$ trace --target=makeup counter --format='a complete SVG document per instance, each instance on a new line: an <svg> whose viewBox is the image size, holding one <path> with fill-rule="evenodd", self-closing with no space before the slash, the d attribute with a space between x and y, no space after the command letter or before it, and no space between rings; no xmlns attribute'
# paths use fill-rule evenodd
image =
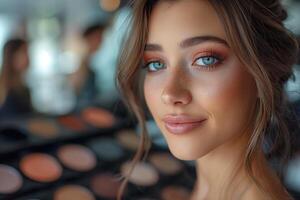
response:
<svg viewBox="0 0 300 200"><path fill-rule="evenodd" d="M130 162L138 148L139 140L139 129L133 121L123 114L117 113L115 109L93 106L89 106L68 114L53 116L37 114L11 118L4 118L0 120L0 200L115 200L123 179L130 169ZM169 151L162 136L154 122L150 120L146 123L151 139L151 147L148 155L137 164L132 173L123 199L130 200L188 200L196 178L195 168L193 164L177 160ZM286 186L296 200L300 199L299 180L300 156L299 152L289 163L285 177Z"/></svg>
<svg viewBox="0 0 300 200"><path fill-rule="evenodd" d="M139 139L135 126L130 120L113 115L110 111L97 107L87 107L78 112L60 116L47 116L41 115L27 116L10 119L2 119L0 125L0 200L115 200L124 176L130 169L132 159L138 147ZM194 184L196 175L192 165L178 160L172 156L165 146L153 143L146 158L139 162L134 169L131 176L123 199L134 200L187 200Z"/></svg>

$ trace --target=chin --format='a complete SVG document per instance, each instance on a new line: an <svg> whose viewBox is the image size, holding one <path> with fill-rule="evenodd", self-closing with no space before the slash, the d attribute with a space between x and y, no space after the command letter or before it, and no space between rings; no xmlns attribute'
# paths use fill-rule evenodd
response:
<svg viewBox="0 0 300 200"><path fill-rule="evenodd" d="M196 160L204 156L210 152L209 150L201 148L198 147L200 146L194 147L192 145L174 144L168 143L169 148L171 153L177 158L181 160L189 161Z"/></svg>

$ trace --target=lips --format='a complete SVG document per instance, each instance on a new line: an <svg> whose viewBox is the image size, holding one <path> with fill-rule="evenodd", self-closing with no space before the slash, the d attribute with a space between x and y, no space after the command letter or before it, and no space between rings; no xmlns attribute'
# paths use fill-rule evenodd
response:
<svg viewBox="0 0 300 200"><path fill-rule="evenodd" d="M179 134L185 134L201 126L206 119L207 118L201 117L194 117L187 115L166 115L162 120L164 123L165 127L170 133L178 135Z"/></svg>

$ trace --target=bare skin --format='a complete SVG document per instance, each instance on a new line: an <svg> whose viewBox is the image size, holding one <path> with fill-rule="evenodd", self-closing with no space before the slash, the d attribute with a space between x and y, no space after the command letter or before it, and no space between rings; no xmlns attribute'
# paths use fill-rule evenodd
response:
<svg viewBox="0 0 300 200"><path fill-rule="evenodd" d="M237 172L236 187L234 198L240 200L257 199L255 200L266 199L259 190L246 175L244 168L237 168L242 161L249 137L249 124L257 99L257 91L254 80L229 47L224 29L215 11L207 1L184 0L186 1L162 1L157 4L150 17L149 34L144 56L144 63L147 71L144 84L144 94L149 109L167 141L170 150L178 158L184 160L197 160L197 166L198 180L191 198L193 200L211 200L224 199L223 187L229 184L233 173Z"/></svg>

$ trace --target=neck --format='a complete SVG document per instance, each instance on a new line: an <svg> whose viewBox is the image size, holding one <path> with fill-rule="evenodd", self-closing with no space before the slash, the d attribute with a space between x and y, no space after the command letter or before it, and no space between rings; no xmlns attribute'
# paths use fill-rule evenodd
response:
<svg viewBox="0 0 300 200"><path fill-rule="evenodd" d="M250 185L250 181L247 177L246 170L242 167L245 153L245 148L249 139L245 133L243 136L229 142L219 147L208 154L204 156L197 160L197 180L192 197L192 200L204 200L225 199L224 196L228 191L226 186L232 186L236 184L239 187L235 187L234 195L238 199L247 189Z"/></svg>
<svg viewBox="0 0 300 200"><path fill-rule="evenodd" d="M255 152L255 157L251 165L255 179L259 182L260 186L257 186L248 174L244 164L245 152L249 138L245 133L245 135L237 139L231 141L221 146L197 160L197 180L190 200L231 200L274 199L286 200L291 199L289 195L282 185L280 181L271 168L269 167L262 151Z"/></svg>

